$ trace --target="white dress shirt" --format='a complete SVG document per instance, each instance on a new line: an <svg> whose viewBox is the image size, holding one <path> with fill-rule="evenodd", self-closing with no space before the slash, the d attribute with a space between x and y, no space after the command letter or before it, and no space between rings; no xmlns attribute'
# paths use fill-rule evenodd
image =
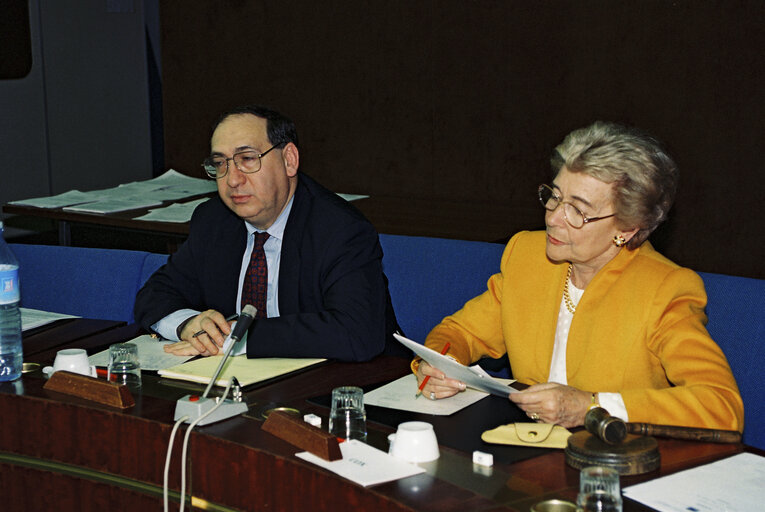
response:
<svg viewBox="0 0 765 512"><path fill-rule="evenodd" d="M277 219L266 231L270 234L263 247L268 269L267 294L266 304L268 317L279 317L278 298L278 290L281 250L285 228L294 200L293 196ZM201 312L193 309L181 309L166 316L151 327L166 340L178 341L177 328L181 323ZM254 245L254 233L258 231L254 226L243 220L247 231L247 246L242 258L238 287L236 306L237 314L241 313L241 296L243 284ZM246 335L239 343L246 349ZM231 355L243 353L238 346Z"/></svg>

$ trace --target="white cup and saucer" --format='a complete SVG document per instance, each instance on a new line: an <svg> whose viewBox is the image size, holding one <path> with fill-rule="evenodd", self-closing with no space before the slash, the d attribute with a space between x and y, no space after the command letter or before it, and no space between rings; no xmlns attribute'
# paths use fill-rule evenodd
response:
<svg viewBox="0 0 765 512"><path fill-rule="evenodd" d="M54 373L62 370L93 377L97 376L95 365L90 365L86 350L82 349L64 349L58 351L54 361L53 366L47 366L42 369L43 373L49 377Z"/></svg>

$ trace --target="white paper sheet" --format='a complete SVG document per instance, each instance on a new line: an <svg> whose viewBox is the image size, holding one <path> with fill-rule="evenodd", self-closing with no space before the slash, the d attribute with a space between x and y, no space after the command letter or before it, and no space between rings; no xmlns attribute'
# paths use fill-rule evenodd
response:
<svg viewBox="0 0 765 512"><path fill-rule="evenodd" d="M439 369L449 377L464 382L467 386L493 394L498 396L507 397L509 393L514 393L519 391L508 386L501 380L494 378L483 372L476 371L474 368L464 366L458 362L418 343L402 336L398 334L393 335L398 341L411 350L432 366Z"/></svg>
<svg viewBox="0 0 765 512"><path fill-rule="evenodd" d="M133 220L168 222L180 223L189 222L196 207L210 199L208 197L183 203L175 203L163 208L153 209L148 213Z"/></svg>
<svg viewBox="0 0 765 512"><path fill-rule="evenodd" d="M147 180L133 182L110 188L85 192L73 190L51 197L44 197L15 201L10 204L49 208L58 208L62 207L66 210L93 213L111 213L159 205L164 201L176 200L214 192L217 188L215 181L207 179L197 178L183 175L174 170L170 169L159 177Z"/></svg>
<svg viewBox="0 0 765 512"><path fill-rule="evenodd" d="M160 205L162 201L144 197L124 197L64 207L63 210L76 212L104 214L146 208Z"/></svg>
<svg viewBox="0 0 765 512"><path fill-rule="evenodd" d="M160 370L181 364L186 361L192 358L192 356L182 356L166 353L163 348L164 345L174 342L163 340L159 340L149 335L143 335L129 341L138 345L138 355L141 368L145 370ZM109 350L108 349L89 357L90 364L96 366L107 367L109 362Z"/></svg>
<svg viewBox="0 0 765 512"><path fill-rule="evenodd" d="M296 456L335 473L362 486L368 486L404 478L425 472L425 469L418 466L393 457L384 452L357 440L350 440L339 444L344 459L330 462L308 452L299 452Z"/></svg>
<svg viewBox="0 0 765 512"><path fill-rule="evenodd" d="M22 327L22 331L30 330L62 319L71 318L79 318L76 316L50 312L28 308L20 308Z"/></svg>
<svg viewBox="0 0 765 512"><path fill-rule="evenodd" d="M98 200L97 196L89 192L82 192L78 190L72 190L53 196L27 199L23 200L11 201L10 204L36 207L43 208L57 208L70 205L94 201Z"/></svg>
<svg viewBox="0 0 765 512"><path fill-rule="evenodd" d="M644 504L661 512L749 512L765 509L765 457L750 453L741 453L725 459L632 486L623 489L623 495Z"/></svg>
<svg viewBox="0 0 765 512"><path fill-rule="evenodd" d="M395 409L435 415L450 415L486 397L488 393L472 389L468 389L448 398L436 400L431 400L422 394L416 399L417 381L415 375L410 374L364 394L364 405L372 405ZM513 380L497 379L510 384Z"/></svg>
<svg viewBox="0 0 765 512"><path fill-rule="evenodd" d="M370 197L369 195L353 194L338 193L336 194L349 202Z"/></svg>

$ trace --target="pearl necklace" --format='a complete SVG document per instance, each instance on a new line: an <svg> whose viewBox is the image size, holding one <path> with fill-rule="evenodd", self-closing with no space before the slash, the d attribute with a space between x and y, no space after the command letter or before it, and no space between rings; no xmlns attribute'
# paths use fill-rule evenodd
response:
<svg viewBox="0 0 765 512"><path fill-rule="evenodd" d="M570 263L569 265L563 292L564 297L564 301L567 309L572 315L574 314L577 306L573 301L570 296L569 287L571 283L572 265Z"/></svg>

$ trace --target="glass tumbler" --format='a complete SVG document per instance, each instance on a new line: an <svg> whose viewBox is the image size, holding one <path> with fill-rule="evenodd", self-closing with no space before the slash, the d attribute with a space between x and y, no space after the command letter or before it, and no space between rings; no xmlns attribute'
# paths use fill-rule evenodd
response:
<svg viewBox="0 0 765 512"><path fill-rule="evenodd" d="M363 401L363 391L361 388L352 386L344 386L333 389L331 401L331 410L329 418L329 432L339 438L348 439L356 439L365 441L367 436L366 421L366 416Z"/></svg>
<svg viewBox="0 0 765 512"><path fill-rule="evenodd" d="M137 345L133 343L118 343L110 346L107 377L110 382L127 385L130 389L137 389L141 387L141 371Z"/></svg>

